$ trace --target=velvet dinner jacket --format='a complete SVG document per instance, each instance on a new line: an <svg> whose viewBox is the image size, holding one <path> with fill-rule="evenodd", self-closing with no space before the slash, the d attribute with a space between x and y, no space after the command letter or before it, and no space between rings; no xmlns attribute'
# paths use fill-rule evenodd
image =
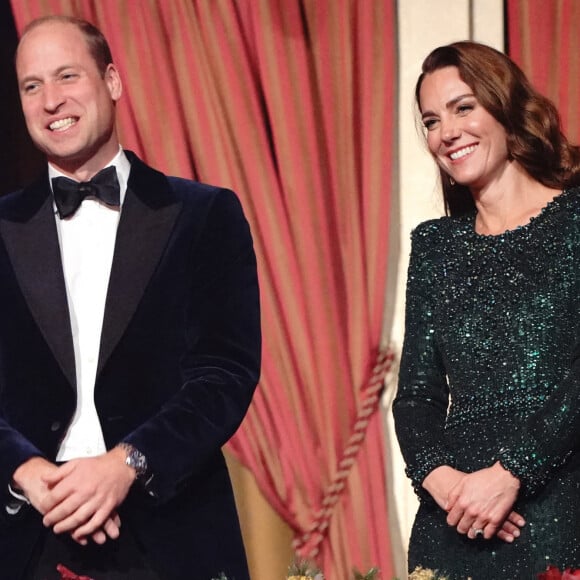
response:
<svg viewBox="0 0 580 580"><path fill-rule="evenodd" d="M232 436L246 412L259 377L261 344L256 264L249 227L233 192L158 173L127 151L131 166L128 187L119 223L105 309L94 398L108 449L125 440L146 454L153 478L145 488L135 484L121 508L122 532L130 528L166 578L211 578L223 570L230 577L245 578L245 563L228 475L220 448ZM29 506L12 517L5 508L8 502L7 486L16 467L36 454L53 461L76 407L75 365L71 328L51 194L47 174L37 183L0 199L0 502L0 578L17 579L43 529L39 515Z"/></svg>

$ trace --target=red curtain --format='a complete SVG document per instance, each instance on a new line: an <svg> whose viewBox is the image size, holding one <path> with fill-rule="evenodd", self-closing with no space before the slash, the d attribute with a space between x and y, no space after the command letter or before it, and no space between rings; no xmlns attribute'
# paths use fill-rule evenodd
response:
<svg viewBox="0 0 580 580"><path fill-rule="evenodd" d="M385 580L392 576L386 500L383 437L378 405L384 377L392 356L379 348L387 266L395 75L395 3L382 0L75 0L12 0L18 29L32 18L52 12L77 15L93 21L107 35L127 89L118 110L122 143L163 171L233 188L240 196L252 226L259 263L263 313L264 351L261 383L245 423L229 447L254 474L264 495L294 530L297 553L314 558L329 578L348 579L352 567L380 566Z"/></svg>
<svg viewBox="0 0 580 580"><path fill-rule="evenodd" d="M580 143L580 37L578 33L580 29L580 3L576 0L507 0L507 22L509 54L520 66L532 81L536 88L555 102L561 115L563 129L569 139L575 143Z"/></svg>

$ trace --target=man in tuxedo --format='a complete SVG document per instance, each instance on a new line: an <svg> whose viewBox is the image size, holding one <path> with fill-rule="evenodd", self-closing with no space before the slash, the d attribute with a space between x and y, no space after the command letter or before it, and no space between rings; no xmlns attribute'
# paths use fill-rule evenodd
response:
<svg viewBox="0 0 580 580"><path fill-rule="evenodd" d="M115 127L115 105L122 93L122 83L103 35L90 23L66 17L48 17L31 22L22 34L15 60L25 123L34 142L48 157L47 171L37 183L0 199L0 500L0 578L58 579L57 564L96 580L117 578L209 580L223 572L232 580L249 578L230 483L221 448L241 423L258 380L260 360L259 304L255 257L249 229L236 196L227 190L163 175L120 147Z"/></svg>

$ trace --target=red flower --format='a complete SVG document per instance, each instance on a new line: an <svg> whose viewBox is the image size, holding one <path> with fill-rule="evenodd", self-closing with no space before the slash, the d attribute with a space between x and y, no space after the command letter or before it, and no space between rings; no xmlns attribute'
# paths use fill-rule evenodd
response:
<svg viewBox="0 0 580 580"><path fill-rule="evenodd" d="M61 580L94 580L87 576L80 576L70 570L62 564L57 564L57 570L61 575Z"/></svg>
<svg viewBox="0 0 580 580"><path fill-rule="evenodd" d="M554 566L549 565L546 570L546 571L538 574L538 580L562 580L562 575L559 569Z"/></svg>
<svg viewBox="0 0 580 580"><path fill-rule="evenodd" d="M556 567L551 565L547 567L546 571L538 574L538 580L573 580L580 577L580 569L573 569L569 568L565 569L563 573Z"/></svg>

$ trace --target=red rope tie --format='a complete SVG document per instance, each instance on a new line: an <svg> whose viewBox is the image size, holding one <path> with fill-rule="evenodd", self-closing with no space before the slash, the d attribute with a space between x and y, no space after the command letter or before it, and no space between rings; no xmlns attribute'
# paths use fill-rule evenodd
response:
<svg viewBox="0 0 580 580"><path fill-rule="evenodd" d="M366 435L366 431L372 416L378 408L386 376L392 366L394 355L391 349L379 351L376 363L365 389L365 395L357 414L353 428L332 481L328 486L321 503L323 507L317 513L309 528L292 542L293 548L297 552L308 550L307 557L314 558L319 554L319 547L326 535L334 509L340 497L346 486L346 480L356 459Z"/></svg>

